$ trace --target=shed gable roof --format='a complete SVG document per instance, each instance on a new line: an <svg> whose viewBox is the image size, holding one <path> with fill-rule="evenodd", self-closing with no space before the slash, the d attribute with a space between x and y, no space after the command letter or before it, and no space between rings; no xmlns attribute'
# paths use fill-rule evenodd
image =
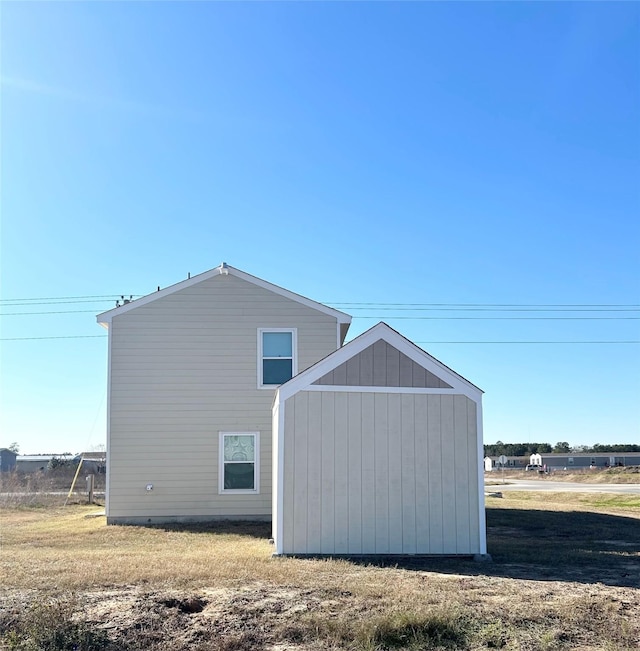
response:
<svg viewBox="0 0 640 651"><path fill-rule="evenodd" d="M335 318L339 324L344 324L343 338L346 334L346 330L351 321L351 316L345 313L312 300L242 271L223 262L217 267L160 290L152 293L130 302L97 315L97 322L107 328L113 317L120 315L194 285L220 275L232 275L267 290Z"/></svg>
<svg viewBox="0 0 640 651"><path fill-rule="evenodd" d="M483 393L479 388L407 339L384 322L380 322L375 326L282 385L277 391L275 401L283 401L297 392L311 386L327 386L327 391L332 386L356 387L361 386L449 389L467 395L473 399L479 399ZM377 373L374 358L377 353L380 361Z"/></svg>

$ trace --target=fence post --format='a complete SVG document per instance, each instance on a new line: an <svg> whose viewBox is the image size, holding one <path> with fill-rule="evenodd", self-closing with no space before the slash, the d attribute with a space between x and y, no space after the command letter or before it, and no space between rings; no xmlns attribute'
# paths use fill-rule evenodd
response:
<svg viewBox="0 0 640 651"><path fill-rule="evenodd" d="M88 495L88 499L89 505L93 503L94 486L95 474L89 474L86 478L87 487Z"/></svg>

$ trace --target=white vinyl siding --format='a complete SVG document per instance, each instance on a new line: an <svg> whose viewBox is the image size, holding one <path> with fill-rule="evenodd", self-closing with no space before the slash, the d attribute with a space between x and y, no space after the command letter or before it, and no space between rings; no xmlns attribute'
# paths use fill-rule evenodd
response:
<svg viewBox="0 0 640 651"><path fill-rule="evenodd" d="M109 437L109 522L142 521L153 519L226 517L269 518L271 514L271 409L275 390L257 390L257 328L297 329L297 369L304 370L336 349L336 319L230 274L216 276L121 315L114 315L109 327L111 354ZM219 440L215 433L220 432L260 432L259 460L260 476L259 492L252 494L219 494ZM154 484L153 492L144 490L147 483Z"/></svg>
<svg viewBox="0 0 640 651"><path fill-rule="evenodd" d="M319 554L475 554L482 552L479 513L477 446L477 407L475 402L462 395L345 392L301 390L278 407L284 410L283 462L284 466L282 553Z"/></svg>

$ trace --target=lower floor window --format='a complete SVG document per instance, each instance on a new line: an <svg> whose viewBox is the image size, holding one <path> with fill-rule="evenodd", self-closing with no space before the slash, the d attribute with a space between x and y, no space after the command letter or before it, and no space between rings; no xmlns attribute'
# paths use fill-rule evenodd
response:
<svg viewBox="0 0 640 651"><path fill-rule="evenodd" d="M259 474L258 470L259 448L259 432L220 432L219 448L220 452L219 477L219 492L257 493L259 488Z"/></svg>

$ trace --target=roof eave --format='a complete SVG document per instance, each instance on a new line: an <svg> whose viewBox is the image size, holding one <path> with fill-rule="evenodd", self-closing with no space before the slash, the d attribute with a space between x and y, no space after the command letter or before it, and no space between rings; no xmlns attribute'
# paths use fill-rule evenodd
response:
<svg viewBox="0 0 640 651"><path fill-rule="evenodd" d="M204 281L216 276L230 274L282 296L333 317L340 323L349 325L352 319L350 315L330 307L252 275L223 263L217 267L164 288L123 305L97 315L96 319L99 324L107 328L113 317L123 314L173 293Z"/></svg>

